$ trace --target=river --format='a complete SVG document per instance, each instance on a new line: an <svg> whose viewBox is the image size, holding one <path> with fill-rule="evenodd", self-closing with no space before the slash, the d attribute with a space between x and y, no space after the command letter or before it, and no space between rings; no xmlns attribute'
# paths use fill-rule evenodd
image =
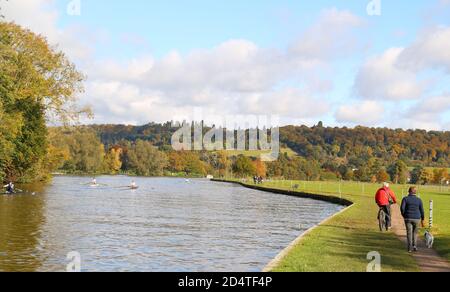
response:
<svg viewBox="0 0 450 292"><path fill-rule="evenodd" d="M100 187L90 187L88 177L57 176L49 185L32 188L36 195L0 196L0 271L65 271L68 263L67 254L74 251L81 255L81 271L165 271L188 272L217 271L250 272L259 271L301 233L342 209L342 207L329 203L251 190L236 185L199 180L160 178L133 178L141 188L137 190L130 190L119 187L129 185L132 179L124 176L105 176L97 178Z"/></svg>

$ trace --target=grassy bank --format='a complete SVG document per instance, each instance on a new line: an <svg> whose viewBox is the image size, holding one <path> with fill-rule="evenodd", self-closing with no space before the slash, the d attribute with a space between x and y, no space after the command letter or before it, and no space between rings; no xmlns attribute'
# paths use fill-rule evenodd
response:
<svg viewBox="0 0 450 292"><path fill-rule="evenodd" d="M339 197L354 202L353 207L341 214L331 219L311 232L285 257L274 271L365 271L368 263L367 254L372 251L378 251L382 257L382 271L417 271L418 267L415 261L395 235L391 233L379 233L376 220L378 209L374 202L374 194L379 187L379 184L367 184L351 182L311 182L289 181L272 181L263 183L262 187L275 189L286 190ZM420 192L428 211L429 200L433 199L435 203L434 219L435 227L433 231L436 236L436 250L443 256L450 260L450 204L450 192L446 189L435 187L421 187ZM402 195L406 195L408 186L402 185L394 185L393 189L401 201Z"/></svg>

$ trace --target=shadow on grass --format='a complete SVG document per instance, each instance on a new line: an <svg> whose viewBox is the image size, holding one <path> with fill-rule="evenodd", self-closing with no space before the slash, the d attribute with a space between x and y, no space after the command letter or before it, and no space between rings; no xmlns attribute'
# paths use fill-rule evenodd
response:
<svg viewBox="0 0 450 292"><path fill-rule="evenodd" d="M391 233L380 233L356 229L350 229L339 226L331 225L323 225L321 229L309 236L293 250L289 256L284 260L276 271L314 271L365 272L370 261L366 258L369 252L378 252L381 256L381 265L383 271L417 271L418 269L416 262L406 251L402 243Z"/></svg>
<svg viewBox="0 0 450 292"><path fill-rule="evenodd" d="M439 237L435 238L435 242L434 246L435 248L441 256L445 258L450 262L450 238L448 237L442 237L442 238L438 236Z"/></svg>

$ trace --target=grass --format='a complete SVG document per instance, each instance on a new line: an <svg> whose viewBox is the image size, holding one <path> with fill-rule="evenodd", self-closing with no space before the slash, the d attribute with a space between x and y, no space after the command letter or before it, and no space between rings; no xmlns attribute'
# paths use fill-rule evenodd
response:
<svg viewBox="0 0 450 292"><path fill-rule="evenodd" d="M377 215L378 209L374 201L374 194L380 186L376 184L371 184L351 182L313 182L291 181L271 181L263 183L263 187L267 187L288 190L295 190L315 194L322 194L340 197L351 201L355 204L346 211L328 221L309 234L285 257L274 271L279 272L306 271L332 272L336 271L365 272L369 261L367 257L368 252L376 251L380 253L382 258L382 270L386 272L395 271L418 271L418 267L411 255L407 253L404 246L393 233L380 233L377 224ZM450 260L450 192L449 188L431 187L420 187L419 190L428 212L429 200L434 200L434 225L433 232L436 237L435 247L439 254ZM399 200L407 193L408 185L395 185L391 187L396 193Z"/></svg>

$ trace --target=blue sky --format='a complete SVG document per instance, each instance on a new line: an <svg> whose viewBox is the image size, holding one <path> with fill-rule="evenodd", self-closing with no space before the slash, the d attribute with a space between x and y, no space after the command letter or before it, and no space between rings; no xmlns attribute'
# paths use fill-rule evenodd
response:
<svg viewBox="0 0 450 292"><path fill-rule="evenodd" d="M322 119L327 125L350 126L360 125L450 130L450 57L445 52L450 49L450 0L394 1L381 0L381 16L369 16L366 9L370 0L301 1L293 0L163 1L133 0L127 1L81 0L81 15L67 15L67 5L78 0L18 0L5 6L6 18L48 36L50 43L57 43L88 77L85 85L86 91L79 100L92 106L96 114L95 123L123 123L140 124L152 121L164 121L186 116L199 107L211 114L240 114L279 115L284 123L311 125Z"/></svg>
<svg viewBox="0 0 450 292"><path fill-rule="evenodd" d="M183 53L199 48L209 48L230 39L245 39L250 40L263 47L283 47L315 21L318 14L324 9L334 7L344 10L349 10L366 20L371 28L370 34L371 42L375 49L384 49L391 46L402 45L414 39L416 33L422 26L425 21L424 11L431 9L428 1L382 1L382 15L378 17L367 16L366 7L370 1L360 0L320 1L278 0L234 0L222 1L200 0L181 1L177 0L154 1L143 0L121 1L97 0L81 0L82 12L80 16L73 17L63 13L59 21L61 26L82 24L95 29L103 29L111 34L111 38L119 44L108 51L99 51L100 55L110 54L117 57L123 57L124 53L132 58L133 51L123 51L120 41L121 36L128 34L138 35L148 41L155 56L162 56L171 50L177 50ZM59 10L64 11L70 0L57 0ZM405 34L400 37L393 36L397 31Z"/></svg>

